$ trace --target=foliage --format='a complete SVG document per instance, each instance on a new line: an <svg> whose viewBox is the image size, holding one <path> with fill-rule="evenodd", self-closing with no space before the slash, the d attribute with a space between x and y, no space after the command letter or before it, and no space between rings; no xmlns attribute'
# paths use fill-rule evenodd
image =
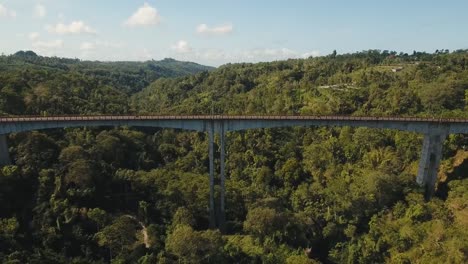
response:
<svg viewBox="0 0 468 264"><path fill-rule="evenodd" d="M225 234L208 229L208 137L202 133L153 128L88 128L57 129L11 134L8 138L13 165L0 168L0 257L1 263L385 263L466 263L468 243L468 182L466 171L468 167L467 142L465 135L453 135L446 141L436 197L428 202L423 199L422 190L414 184L422 137L414 133L389 130L343 127L257 129L227 134L226 192L227 230ZM215 69L168 59L162 61L105 63L41 57L28 51L0 57L0 112L5 115L99 114L103 113L172 114L316 114L402 116L467 117L468 53L464 51L409 54L372 50L357 53L255 64L228 64Z"/></svg>

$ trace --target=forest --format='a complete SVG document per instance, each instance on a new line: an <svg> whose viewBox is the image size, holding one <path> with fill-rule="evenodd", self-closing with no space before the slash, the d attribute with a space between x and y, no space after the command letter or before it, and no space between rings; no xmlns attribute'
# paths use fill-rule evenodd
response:
<svg viewBox="0 0 468 264"><path fill-rule="evenodd" d="M424 200L424 191L415 182L423 135L395 130L326 127L259 129L228 133L226 140L227 155L226 206L227 228L225 234L208 226L208 143L206 134L170 129L128 127L83 127L17 133L7 136L13 165L0 168L0 261L4 263L282 263L292 264L325 263L468 263L468 136L452 134L445 140L435 196L430 200ZM142 62L96 62L40 56L28 50L0 57L0 115L5 116L32 115L111 114L246 114L393 116L468 118L468 50L449 51L442 49L431 53L415 51L411 53L375 50L273 62L228 64L215 68L170 59Z"/></svg>

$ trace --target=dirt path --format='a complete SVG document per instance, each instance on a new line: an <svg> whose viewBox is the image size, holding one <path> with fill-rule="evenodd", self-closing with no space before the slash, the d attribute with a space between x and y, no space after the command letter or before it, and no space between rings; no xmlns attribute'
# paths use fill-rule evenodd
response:
<svg viewBox="0 0 468 264"><path fill-rule="evenodd" d="M151 244L150 244L147 230L146 226L140 221L135 217L131 215L123 215L126 217L130 218L135 221L140 225L142 229L141 232L143 235L143 241L145 245L146 248L150 248Z"/></svg>

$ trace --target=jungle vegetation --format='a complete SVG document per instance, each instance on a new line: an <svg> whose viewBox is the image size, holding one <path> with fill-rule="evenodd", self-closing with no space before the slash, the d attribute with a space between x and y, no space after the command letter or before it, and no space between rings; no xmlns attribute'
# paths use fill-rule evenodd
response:
<svg viewBox="0 0 468 264"><path fill-rule="evenodd" d="M263 129L227 133L227 233L208 229L208 142L204 133L152 128L88 128L58 129L11 134L8 138L13 165L0 168L0 259L2 263L347 263L468 263L468 136L452 134L445 142L435 198L425 201L423 190L414 184L423 136L414 133L362 128L334 127ZM347 54L253 64L247 63L222 65L216 69L167 59L162 61L105 63L42 57L28 51L0 57L0 114L5 115L128 114L258 114L468 117L468 50L450 51L441 49L433 53L415 52L410 54L375 50Z"/></svg>

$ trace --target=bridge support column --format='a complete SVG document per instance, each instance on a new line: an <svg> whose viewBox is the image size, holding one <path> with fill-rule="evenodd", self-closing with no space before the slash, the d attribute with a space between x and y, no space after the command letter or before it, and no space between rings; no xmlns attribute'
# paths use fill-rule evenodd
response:
<svg viewBox="0 0 468 264"><path fill-rule="evenodd" d="M225 137L224 124L221 124L220 129L220 207L219 224L219 228L222 233L225 233L226 229L225 223L226 219L225 212Z"/></svg>
<svg viewBox="0 0 468 264"><path fill-rule="evenodd" d="M208 143L209 147L209 201L209 227L212 229L216 228L215 208L214 199L214 122L210 122L210 126L208 131L209 141Z"/></svg>
<svg viewBox="0 0 468 264"><path fill-rule="evenodd" d="M422 151L418 171L417 179L417 183L425 189L425 193L426 199L430 199L433 195L435 191L435 187L437 180L438 171L442 155L442 150L444 141L447 135L446 131L430 131L424 135Z"/></svg>
<svg viewBox="0 0 468 264"><path fill-rule="evenodd" d="M12 165L11 164L11 160L9 155L7 139L7 134L1 134L0 137L0 166Z"/></svg>

